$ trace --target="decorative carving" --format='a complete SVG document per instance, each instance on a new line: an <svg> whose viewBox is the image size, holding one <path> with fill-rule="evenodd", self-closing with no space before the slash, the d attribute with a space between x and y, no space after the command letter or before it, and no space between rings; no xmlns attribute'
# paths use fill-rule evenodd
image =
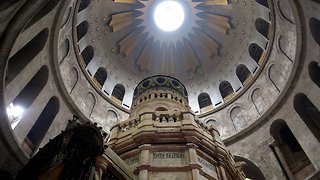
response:
<svg viewBox="0 0 320 180"><path fill-rule="evenodd" d="M119 123L119 126L120 132L123 132L128 130L132 128L137 126L140 122L140 116L137 118L135 118L129 121L127 121L124 123Z"/></svg>

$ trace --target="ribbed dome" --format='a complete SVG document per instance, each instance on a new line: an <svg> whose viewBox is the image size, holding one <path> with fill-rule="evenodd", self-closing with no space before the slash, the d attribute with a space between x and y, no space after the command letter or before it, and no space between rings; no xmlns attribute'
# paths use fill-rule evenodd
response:
<svg viewBox="0 0 320 180"><path fill-rule="evenodd" d="M102 92L103 96L108 99L112 93L112 87L118 83L122 84L125 88L126 97L121 101L122 105L129 107L133 94L133 88L142 80L153 75L168 75L179 79L186 87L190 95L192 109L198 112L200 103L194 103L200 94L204 92L208 94L212 104L212 110L235 99L248 86L254 82L254 77L258 75L264 64L269 50L269 40L272 36L270 9L254 1L233 2L225 0L211 0L201 1L179 0L175 1L181 5L185 12L184 23L176 31L166 32L159 29L154 22L154 11L159 2L152 0L146 1L124 0L90 2L84 0L76 17L77 25L77 40L75 40L80 56L80 62L89 78L93 80L93 85Z"/></svg>

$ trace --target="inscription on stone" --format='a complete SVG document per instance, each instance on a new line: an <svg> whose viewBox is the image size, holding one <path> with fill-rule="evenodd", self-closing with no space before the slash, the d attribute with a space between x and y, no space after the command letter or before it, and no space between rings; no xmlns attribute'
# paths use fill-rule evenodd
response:
<svg viewBox="0 0 320 180"><path fill-rule="evenodd" d="M201 157L199 155L197 158L199 163L200 163L206 167L211 170L216 170L214 166L210 163Z"/></svg>
<svg viewBox="0 0 320 180"><path fill-rule="evenodd" d="M182 158L184 157L184 153L178 152L154 152L153 154L153 158L155 159L159 159L172 158Z"/></svg>

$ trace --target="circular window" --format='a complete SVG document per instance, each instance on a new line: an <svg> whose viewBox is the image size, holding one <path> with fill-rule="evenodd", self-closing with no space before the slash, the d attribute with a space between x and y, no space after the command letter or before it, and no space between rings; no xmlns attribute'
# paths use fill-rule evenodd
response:
<svg viewBox="0 0 320 180"><path fill-rule="evenodd" d="M182 24L184 20L184 11L181 5L178 3L174 1L163 1L156 6L154 14L154 19L155 23L159 29L163 30L168 32L177 30Z"/></svg>
<svg viewBox="0 0 320 180"><path fill-rule="evenodd" d="M160 85L164 85L166 83L166 79L161 77L157 78L156 77L156 82Z"/></svg>
<svg viewBox="0 0 320 180"><path fill-rule="evenodd" d="M149 87L151 83L150 80L146 80L148 81L144 81L142 84L143 89L144 88L148 88Z"/></svg>
<svg viewBox="0 0 320 180"><path fill-rule="evenodd" d="M172 86L176 88L180 88L180 84L175 80L172 80L171 82Z"/></svg>

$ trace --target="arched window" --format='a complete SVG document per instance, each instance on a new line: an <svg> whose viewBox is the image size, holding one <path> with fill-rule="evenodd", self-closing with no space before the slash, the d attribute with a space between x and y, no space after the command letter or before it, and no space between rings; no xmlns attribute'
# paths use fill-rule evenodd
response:
<svg viewBox="0 0 320 180"><path fill-rule="evenodd" d="M13 101L12 103L15 105L18 105L25 109L29 107L33 102L42 90L46 84L48 80L48 77L49 71L47 66L42 66L40 70L38 70L38 71L28 83L21 91Z"/></svg>
<svg viewBox="0 0 320 180"><path fill-rule="evenodd" d="M6 76L6 84L8 84L26 67L34 58L36 56L41 52L46 43L48 38L49 31L46 27L46 29L44 29L39 33L24 46L11 57L8 62L8 68Z"/></svg>
<svg viewBox="0 0 320 180"><path fill-rule="evenodd" d="M259 61L262 55L264 50L259 46L255 43L253 43L249 45L249 53L252 58L257 62L255 63L259 63Z"/></svg>
<svg viewBox="0 0 320 180"><path fill-rule="evenodd" d="M106 114L107 126L110 127L118 122L118 117L117 113L114 113L116 112L112 110L108 110Z"/></svg>
<svg viewBox="0 0 320 180"><path fill-rule="evenodd" d="M92 46L87 46L81 53L82 56L86 66L88 65L93 58L94 56L94 50Z"/></svg>
<svg viewBox="0 0 320 180"><path fill-rule="evenodd" d="M84 37L88 31L89 25L87 21L85 21L81 22L78 26L77 24L77 37L78 41Z"/></svg>
<svg viewBox="0 0 320 180"><path fill-rule="evenodd" d="M28 83L8 106L6 110L11 127L13 129L17 126L21 119L22 119L24 111L31 106L31 105L45 86L48 80L48 68L44 65L33 77Z"/></svg>
<svg viewBox="0 0 320 180"><path fill-rule="evenodd" d="M117 84L114 88L112 92L112 96L121 101L121 103L123 99L125 94L125 89L123 85L121 84Z"/></svg>
<svg viewBox="0 0 320 180"><path fill-rule="evenodd" d="M79 12L80 12L85 9L90 5L91 1L92 0L81 0L79 7L78 13Z"/></svg>
<svg viewBox="0 0 320 180"><path fill-rule="evenodd" d="M209 127L214 126L212 127L218 128L218 124L216 120L214 119L210 119L206 121L206 125Z"/></svg>
<svg viewBox="0 0 320 180"><path fill-rule="evenodd" d="M319 111L309 99L305 94L300 93L294 96L294 108L301 118L303 120L310 130L318 140L320 143L320 113Z"/></svg>
<svg viewBox="0 0 320 180"><path fill-rule="evenodd" d="M209 95L208 94L203 92L204 93L199 94L198 99L198 101L200 109L204 108L208 106L212 105L212 103Z"/></svg>
<svg viewBox="0 0 320 180"><path fill-rule="evenodd" d="M317 19L313 17L311 18L310 19L309 24L311 33L314 39L320 47L320 20Z"/></svg>
<svg viewBox="0 0 320 180"><path fill-rule="evenodd" d="M262 5L268 8L269 8L268 4L268 0L257 0L255 1Z"/></svg>
<svg viewBox="0 0 320 180"><path fill-rule="evenodd" d="M222 97L224 98L233 93L234 91L231 85L228 81L222 81L219 86L219 89Z"/></svg>
<svg viewBox="0 0 320 180"><path fill-rule="evenodd" d="M33 24L37 22L50 12L57 6L60 1L61 0L51 0L47 1L45 5L34 15L32 17L28 22L23 29L23 31L27 29L33 25Z"/></svg>
<svg viewBox="0 0 320 180"><path fill-rule="evenodd" d="M255 25L255 26L258 32L266 38L268 39L269 25L270 24L266 21L260 18L258 18L257 20L256 18Z"/></svg>
<svg viewBox="0 0 320 180"><path fill-rule="evenodd" d="M84 107L83 112L89 119L91 116L93 111L97 101L96 102L96 98L95 96L92 92L88 92L85 96L84 101L83 99L83 103Z"/></svg>
<svg viewBox="0 0 320 180"><path fill-rule="evenodd" d="M270 131L271 134L276 141L271 146L276 154L281 163L282 167L286 167L285 170L288 179L303 179L313 172L315 169L307 156L292 132L289 128L284 120L277 120L272 123ZM307 172L304 168L308 168Z"/></svg>
<svg viewBox="0 0 320 180"><path fill-rule="evenodd" d="M239 65L238 66L236 70L236 74L239 80L243 83L244 83L244 82L251 74L251 73L245 65L241 64Z"/></svg>
<svg viewBox="0 0 320 180"><path fill-rule="evenodd" d="M100 67L97 71L94 76L95 80L98 82L101 87L102 89L102 87L105 82L107 78L107 72L104 68Z"/></svg>
<svg viewBox="0 0 320 180"><path fill-rule="evenodd" d="M313 61L309 64L308 70L309 68L309 75L312 81L320 88L320 68L317 62Z"/></svg>
<svg viewBox="0 0 320 180"><path fill-rule="evenodd" d="M49 128L59 111L60 106L59 103L59 99L56 97L51 97L51 98L46 105L41 113L33 126L27 135L25 142L27 143L32 151L31 153L33 153L39 146L47 132Z"/></svg>

